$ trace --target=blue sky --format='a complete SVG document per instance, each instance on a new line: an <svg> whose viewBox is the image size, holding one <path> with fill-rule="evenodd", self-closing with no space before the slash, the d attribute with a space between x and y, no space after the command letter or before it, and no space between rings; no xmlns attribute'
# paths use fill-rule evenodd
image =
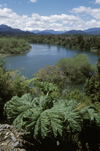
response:
<svg viewBox="0 0 100 151"><path fill-rule="evenodd" d="M22 30L30 30L28 31L37 30L57 30L55 31L63 30L61 31L67 30L65 31L74 29L78 30L82 30L95 27L100 27L100 0L0 0L0 25L3 24L7 25L13 28L18 28Z"/></svg>

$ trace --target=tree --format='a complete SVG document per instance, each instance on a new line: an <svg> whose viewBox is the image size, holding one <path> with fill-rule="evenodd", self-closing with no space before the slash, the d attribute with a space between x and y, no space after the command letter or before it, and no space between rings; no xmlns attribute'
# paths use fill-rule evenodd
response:
<svg viewBox="0 0 100 151"><path fill-rule="evenodd" d="M79 48L79 49L83 50L81 49L84 49L84 43L85 43L83 39L80 43Z"/></svg>
<svg viewBox="0 0 100 151"><path fill-rule="evenodd" d="M79 45L83 40L83 36L80 34L78 34L77 37L77 44Z"/></svg>
<svg viewBox="0 0 100 151"><path fill-rule="evenodd" d="M95 70L95 67L89 63L89 60L87 56L83 54L78 54L80 55L74 55L73 58L63 58L59 60L58 61L56 65L57 65L57 66L64 75L66 77L70 80L69 81L76 83L81 83L85 81L86 79L86 78L90 77L90 71L92 75Z"/></svg>

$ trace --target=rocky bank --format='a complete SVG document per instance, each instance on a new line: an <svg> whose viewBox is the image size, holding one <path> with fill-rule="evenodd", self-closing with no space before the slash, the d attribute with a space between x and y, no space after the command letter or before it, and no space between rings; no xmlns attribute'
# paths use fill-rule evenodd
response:
<svg viewBox="0 0 100 151"><path fill-rule="evenodd" d="M31 144L25 140L23 139L24 133L24 132L22 129L19 133L17 130L14 126L6 124L0 124L0 151L27 151L26 143L27 144L29 145L27 146L31 146L31 147L35 145Z"/></svg>

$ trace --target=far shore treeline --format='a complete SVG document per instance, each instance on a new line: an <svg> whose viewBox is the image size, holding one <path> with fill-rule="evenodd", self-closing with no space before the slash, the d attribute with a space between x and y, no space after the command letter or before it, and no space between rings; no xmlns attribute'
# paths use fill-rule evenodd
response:
<svg viewBox="0 0 100 151"><path fill-rule="evenodd" d="M100 49L100 36L94 35L95 36L83 35L79 34L77 35L16 35L14 36L0 35L0 53L9 53L14 54L22 52L28 49L30 49L29 45L26 43L28 42L32 43L43 44L52 44L65 47L72 49L80 49L81 51L85 50L86 51L92 51L96 52L97 50L99 53ZM26 42L24 40L28 41Z"/></svg>
<svg viewBox="0 0 100 151"><path fill-rule="evenodd" d="M33 143L32 149L42 151L49 150L65 151L63 150L84 151L96 151L100 149L100 36L86 36L80 35L23 35L9 36L1 35L0 38L0 123L6 122L15 126L19 131L22 129L25 131L25 139ZM73 58L63 58L59 60L55 65L51 66L47 66L40 70L35 74L34 74L32 79L29 79L23 76L20 76L19 70L6 69L5 63L2 56L18 54L29 50L31 47L28 43L34 43L51 44L73 49L80 49L80 51L94 51L98 54L99 58L96 66L91 65L87 56L83 54L78 55L74 55ZM72 90L69 85L71 82L76 84L84 82L83 93L77 89ZM30 84L33 85L30 88Z"/></svg>

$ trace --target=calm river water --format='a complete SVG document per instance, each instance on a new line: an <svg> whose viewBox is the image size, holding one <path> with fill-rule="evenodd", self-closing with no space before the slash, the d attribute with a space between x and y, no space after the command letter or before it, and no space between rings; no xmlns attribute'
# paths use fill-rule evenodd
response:
<svg viewBox="0 0 100 151"><path fill-rule="evenodd" d="M84 51L84 52L76 50L69 50L63 47L58 47L54 45L35 44L30 44L32 48L30 51L24 54L14 56L10 56L5 58L5 61L8 61L7 68L16 69L18 69L18 67L23 68L22 72L22 76L23 75L29 78L32 78L32 75L37 72L40 68L42 68L47 65L55 65L58 60L65 57L65 58L70 57L72 58L74 55L75 54L81 54L79 53L85 54L89 57L90 63L96 65L98 57L96 54L96 53ZM80 89L82 89L82 85L78 85L80 86L76 86Z"/></svg>

